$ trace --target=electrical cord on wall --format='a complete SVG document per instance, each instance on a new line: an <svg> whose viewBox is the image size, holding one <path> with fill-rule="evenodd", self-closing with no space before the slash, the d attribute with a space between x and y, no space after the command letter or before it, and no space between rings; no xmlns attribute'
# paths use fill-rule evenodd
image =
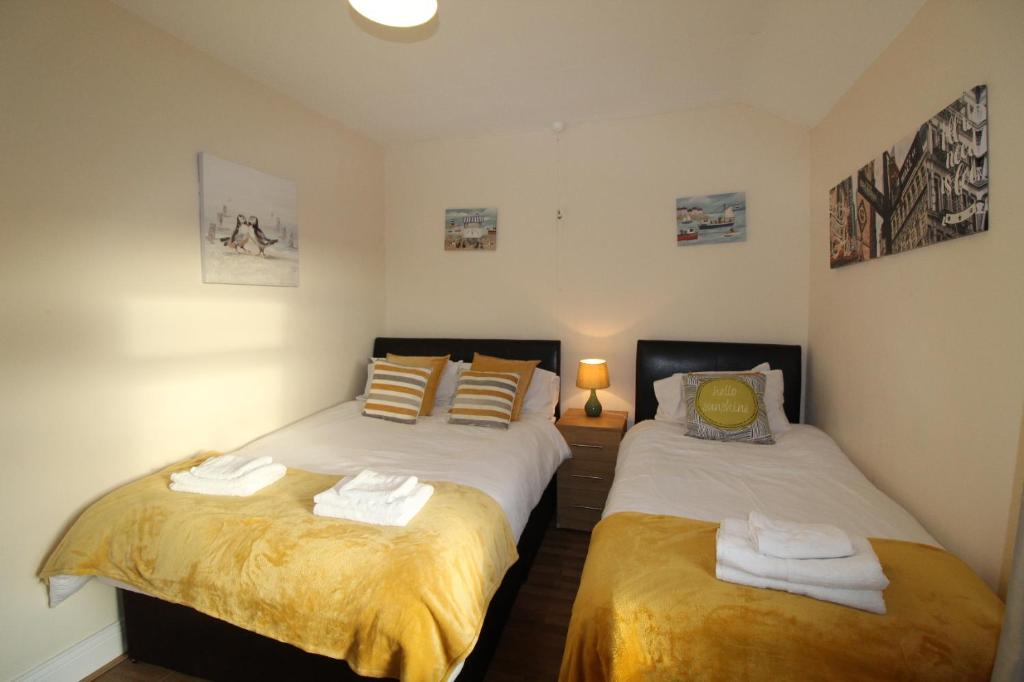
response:
<svg viewBox="0 0 1024 682"><path fill-rule="evenodd" d="M554 287L555 291L554 302L554 338L561 339L561 313L560 309L562 296L560 280L560 263L562 232L562 224L564 220L563 200L564 196L564 180L561 135L565 128L565 124L561 121L554 121L551 126L555 140L555 217L554 226L555 230L554 243ZM565 394L560 389L560 396Z"/></svg>

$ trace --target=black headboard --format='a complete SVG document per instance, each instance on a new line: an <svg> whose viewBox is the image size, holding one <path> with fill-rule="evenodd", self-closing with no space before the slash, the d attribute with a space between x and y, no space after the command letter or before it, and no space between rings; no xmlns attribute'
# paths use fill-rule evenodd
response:
<svg viewBox="0 0 1024 682"><path fill-rule="evenodd" d="M462 339L444 338L411 338L379 337L374 340L373 357L384 357L388 352L400 355L425 355L429 356L450 355L452 360L470 362L475 352L492 356L511 359L540 360L540 367L560 375L561 345L559 340ZM561 413L556 406L556 417Z"/></svg>
<svg viewBox="0 0 1024 682"><path fill-rule="evenodd" d="M740 343L642 340L637 342L636 363L635 422L654 418L658 407L652 382L679 373L702 371L745 371L763 362L768 362L772 368L782 370L784 377L784 410L789 421L795 423L800 421L802 370L801 347L796 345L758 344Z"/></svg>

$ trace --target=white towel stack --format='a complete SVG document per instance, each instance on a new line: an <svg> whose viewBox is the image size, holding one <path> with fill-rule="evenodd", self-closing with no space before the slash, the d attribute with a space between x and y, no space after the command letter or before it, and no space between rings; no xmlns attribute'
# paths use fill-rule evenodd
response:
<svg viewBox="0 0 1024 682"><path fill-rule="evenodd" d="M355 476L344 479L331 488L314 496L314 515L337 518L378 525L405 526L416 516L433 494L434 486L420 483L415 476L386 475L369 470L364 470Z"/></svg>
<svg viewBox="0 0 1024 682"><path fill-rule="evenodd" d="M859 536L850 537L839 528L822 524L802 524L773 520L753 511L747 519L725 519L718 530L716 575L719 579L748 586L781 590L880 614L886 611L882 592L889 584L878 559L867 539Z"/></svg>
<svg viewBox="0 0 1024 682"><path fill-rule="evenodd" d="M271 457L245 458L229 454L209 458L199 465L191 467L189 471L175 472L171 474L170 489L174 491L213 495L248 496L275 482L285 475L288 469L282 464L274 464Z"/></svg>

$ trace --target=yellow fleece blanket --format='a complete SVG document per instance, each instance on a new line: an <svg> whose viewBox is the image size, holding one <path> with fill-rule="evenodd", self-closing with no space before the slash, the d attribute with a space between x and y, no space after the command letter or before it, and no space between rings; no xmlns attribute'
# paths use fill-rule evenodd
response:
<svg viewBox="0 0 1024 682"><path fill-rule="evenodd" d="M919 544L889 540L871 540L891 584L884 593L888 614L878 615L783 592L724 583L715 578L715 543L718 524L673 517L629 512L611 515L596 525L572 615L560 676L562 681L759 680L989 680L1000 630L1004 605L964 563L943 550Z"/></svg>
<svg viewBox="0 0 1024 682"><path fill-rule="evenodd" d="M435 481L432 499L406 527L384 527L313 516L313 496L335 484L341 477L290 470L284 478L250 497L222 497L168 491L169 474L199 463L206 455L176 465L113 491L88 508L69 530L43 568L41 578L62 574L103 576L127 583L163 600L183 604L220 619L314 653L345 660L359 675L435 681L444 679L475 644L490 600L518 555L507 519L499 505L484 492L465 486Z"/></svg>

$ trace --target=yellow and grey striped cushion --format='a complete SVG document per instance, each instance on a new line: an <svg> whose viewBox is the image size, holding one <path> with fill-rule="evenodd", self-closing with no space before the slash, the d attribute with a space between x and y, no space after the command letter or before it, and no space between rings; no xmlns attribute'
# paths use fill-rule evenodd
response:
<svg viewBox="0 0 1024 682"><path fill-rule="evenodd" d="M465 370L460 376L456 393L450 412L449 422L455 424L464 424L507 429L512 417L513 407L520 376L516 373Z"/></svg>
<svg viewBox="0 0 1024 682"><path fill-rule="evenodd" d="M431 368L412 367L385 361L375 361L371 383L362 414L371 417L409 424L414 424L417 420L431 374Z"/></svg>

